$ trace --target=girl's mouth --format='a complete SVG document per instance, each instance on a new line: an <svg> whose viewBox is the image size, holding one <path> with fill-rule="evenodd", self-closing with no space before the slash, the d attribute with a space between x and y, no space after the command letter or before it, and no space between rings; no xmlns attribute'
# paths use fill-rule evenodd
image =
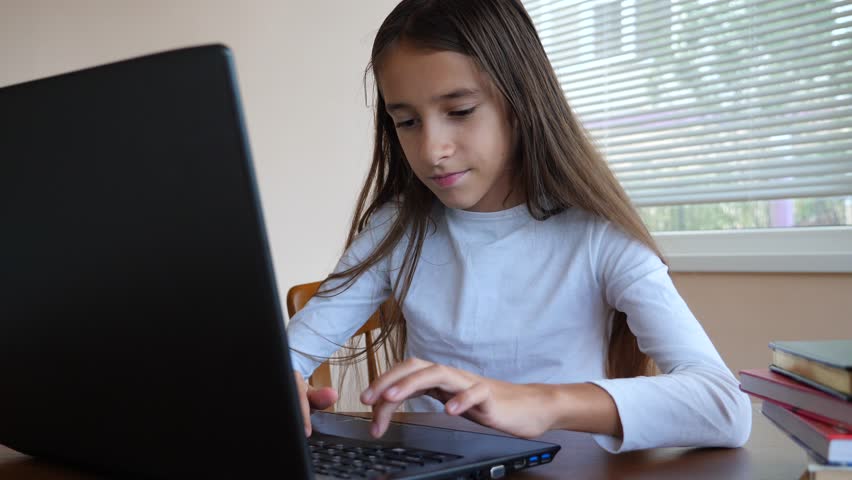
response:
<svg viewBox="0 0 852 480"><path fill-rule="evenodd" d="M431 177L434 182L439 186L443 188L449 187L457 183L469 170L453 173L443 176L437 176Z"/></svg>

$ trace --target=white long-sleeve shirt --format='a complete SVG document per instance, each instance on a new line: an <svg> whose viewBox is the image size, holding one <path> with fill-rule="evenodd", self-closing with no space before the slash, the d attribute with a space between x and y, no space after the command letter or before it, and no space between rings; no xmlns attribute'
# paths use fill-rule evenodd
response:
<svg viewBox="0 0 852 480"><path fill-rule="evenodd" d="M651 250L606 221L576 207L541 222L531 217L525 205L494 213L480 213L446 208L438 204L433 212L436 228L428 233L403 311L408 331L406 355L462 369L489 378L511 382L563 384L589 381L605 389L615 401L623 428L623 438L594 434L597 444L611 452L666 446L742 446L751 431L751 409L748 397L738 389L738 383L671 282L667 268ZM287 330L290 348L327 358L354 333L389 295L398 278L405 240L391 255L359 278L348 290L329 298L315 297L291 319ZM662 375L624 379L605 379L607 328L616 309L626 313L630 330L637 336L640 348L655 361ZM385 235L396 208L383 207L343 255L338 271L366 257ZM442 404L426 396L408 400L409 411L443 411ZM291 355L294 367L307 378L319 363L295 352Z"/></svg>

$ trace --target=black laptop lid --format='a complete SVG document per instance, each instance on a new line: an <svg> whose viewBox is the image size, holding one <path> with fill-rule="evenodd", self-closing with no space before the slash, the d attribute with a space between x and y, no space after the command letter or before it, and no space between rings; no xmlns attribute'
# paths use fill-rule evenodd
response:
<svg viewBox="0 0 852 480"><path fill-rule="evenodd" d="M229 51L220 45L164 53L0 89L0 383L0 443L27 453L156 478L218 478L307 477L301 420L291 412L297 412L283 326Z"/></svg>

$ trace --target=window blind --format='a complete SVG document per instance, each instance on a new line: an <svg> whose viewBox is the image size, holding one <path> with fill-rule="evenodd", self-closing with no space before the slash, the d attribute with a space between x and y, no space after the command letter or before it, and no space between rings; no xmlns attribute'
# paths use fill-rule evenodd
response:
<svg viewBox="0 0 852 480"><path fill-rule="evenodd" d="M781 1L609 0L526 0L526 5L571 105L603 151L611 167L637 206L667 205L845 195L852 194L852 0Z"/></svg>

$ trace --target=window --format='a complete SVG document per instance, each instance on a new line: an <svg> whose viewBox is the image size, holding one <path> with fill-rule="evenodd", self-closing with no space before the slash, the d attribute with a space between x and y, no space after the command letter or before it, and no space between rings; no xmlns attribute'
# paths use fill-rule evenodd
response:
<svg viewBox="0 0 852 480"><path fill-rule="evenodd" d="M652 232L852 225L852 1L826 0L801 1L627 0L526 0L524 4L532 17L571 106L588 128Z"/></svg>

